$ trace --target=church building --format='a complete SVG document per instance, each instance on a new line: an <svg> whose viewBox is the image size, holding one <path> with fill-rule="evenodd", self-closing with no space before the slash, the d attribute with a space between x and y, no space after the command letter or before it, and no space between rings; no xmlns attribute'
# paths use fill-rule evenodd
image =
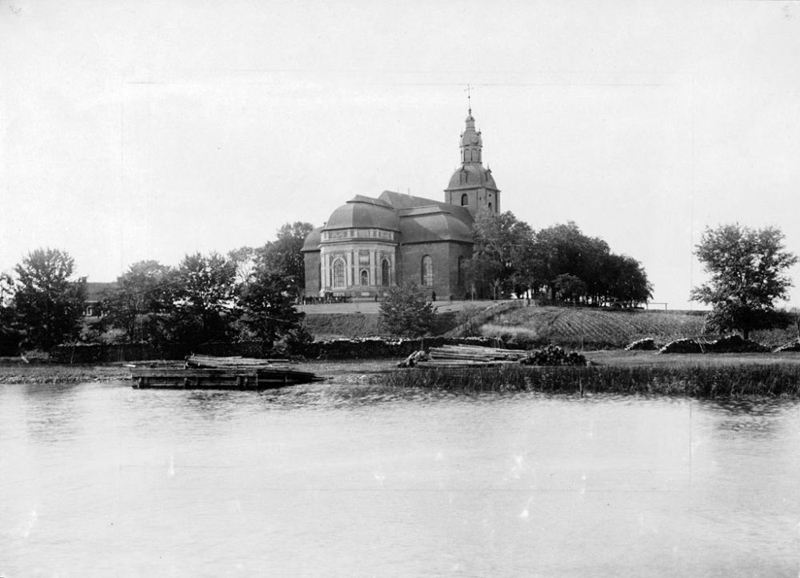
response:
<svg viewBox="0 0 800 578"><path fill-rule="evenodd" d="M465 284L464 263L472 256L474 218L479 211L500 212L500 193L490 170L482 165L482 135L476 128L470 107L464 131L461 136L461 167L454 172L444 193L444 202L386 190L377 197L357 195L333 211L324 226L316 229L309 234L302 249L305 263L305 289L308 296L324 295L360 299L380 297L391 287L408 281L426 287L432 299L465 299L469 288Z"/></svg>

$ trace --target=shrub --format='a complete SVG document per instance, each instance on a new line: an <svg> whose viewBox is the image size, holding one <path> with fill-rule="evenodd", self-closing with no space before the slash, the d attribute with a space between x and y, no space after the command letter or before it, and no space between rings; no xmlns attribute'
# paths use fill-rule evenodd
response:
<svg viewBox="0 0 800 578"><path fill-rule="evenodd" d="M405 284L390 288L387 296L380 304L380 318L381 324L390 334L403 337L417 337L429 333L434 323L436 312L434 307L427 299L424 289L414 284Z"/></svg>

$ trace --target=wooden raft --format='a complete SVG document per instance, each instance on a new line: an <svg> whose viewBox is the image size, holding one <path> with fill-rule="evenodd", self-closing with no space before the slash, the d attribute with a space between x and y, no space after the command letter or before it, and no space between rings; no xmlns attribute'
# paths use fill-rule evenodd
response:
<svg viewBox="0 0 800 578"><path fill-rule="evenodd" d="M167 389L259 390L269 389L322 380L315 374L271 364L267 360L236 357L218 357L193 355L187 358L185 366L165 365L135 366L131 368L133 387L137 389L158 388Z"/></svg>

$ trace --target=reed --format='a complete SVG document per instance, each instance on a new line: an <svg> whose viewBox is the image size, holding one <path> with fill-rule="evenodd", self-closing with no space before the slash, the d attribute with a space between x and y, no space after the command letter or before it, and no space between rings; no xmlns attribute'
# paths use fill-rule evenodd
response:
<svg viewBox="0 0 800 578"><path fill-rule="evenodd" d="M392 388L425 388L467 393L525 391L561 394L598 394L602 393L683 396L706 398L750 396L785 397L800 398L800 364L739 364L704 366L688 366L684 365L556 367L536 367L508 364L496 367L456 369L440 368L400 370L375 377L384 386Z"/></svg>

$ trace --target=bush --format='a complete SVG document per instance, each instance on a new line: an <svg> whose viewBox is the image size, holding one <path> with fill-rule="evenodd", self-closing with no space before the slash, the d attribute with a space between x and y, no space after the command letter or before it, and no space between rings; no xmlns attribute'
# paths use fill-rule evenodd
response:
<svg viewBox="0 0 800 578"><path fill-rule="evenodd" d="M390 334L403 337L418 337L429 333L434 324L436 313L435 308L427 299L424 289L414 284L404 284L390 288L388 294L380 306L380 318L381 324Z"/></svg>

